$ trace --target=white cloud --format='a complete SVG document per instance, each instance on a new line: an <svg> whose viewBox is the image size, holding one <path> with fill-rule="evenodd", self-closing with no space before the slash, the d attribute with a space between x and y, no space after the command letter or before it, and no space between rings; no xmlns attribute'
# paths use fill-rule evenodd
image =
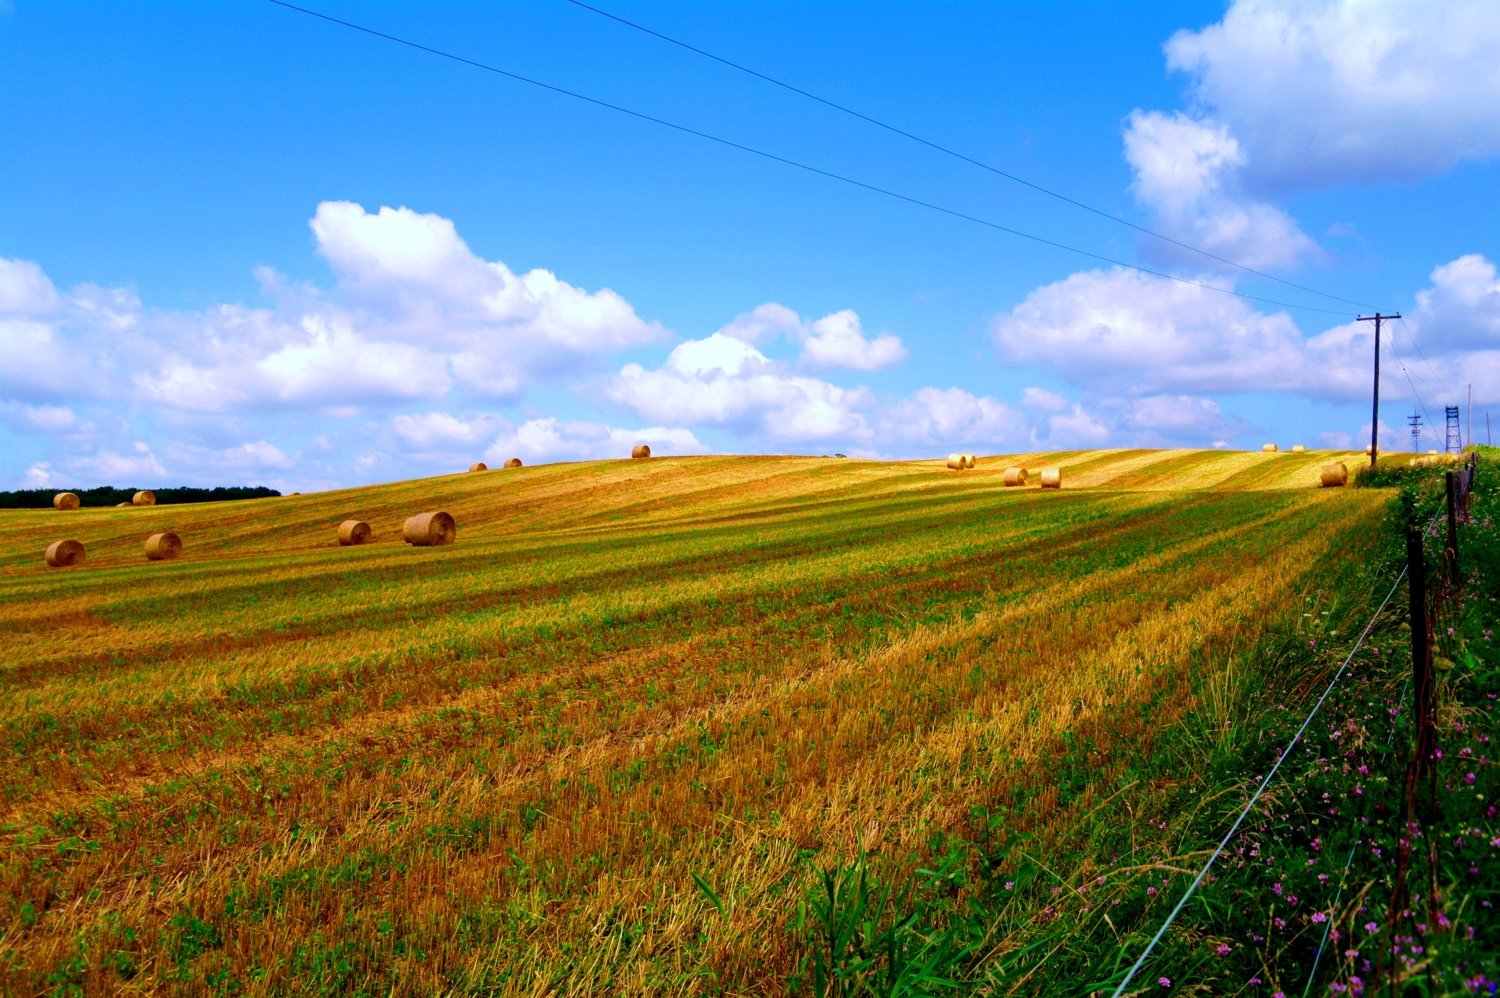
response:
<svg viewBox="0 0 1500 998"><path fill-rule="evenodd" d="M758 306L750 312L741 314L718 331L747 343L755 344L780 336L795 337L803 327L803 319L793 310L774 301Z"/></svg>
<svg viewBox="0 0 1500 998"><path fill-rule="evenodd" d="M1135 173L1135 196L1153 212L1155 229L1177 240L1249 268L1262 269L1290 266L1317 247L1290 216L1268 204L1247 198L1240 189L1240 174L1246 163L1246 155L1225 125L1176 113L1136 111L1128 117L1124 140L1126 158ZM1148 237L1141 244L1150 258L1193 265L1198 270L1216 266L1206 257Z"/></svg>
<svg viewBox="0 0 1500 998"><path fill-rule="evenodd" d="M124 485L153 483L162 486L167 475L166 469L147 444L137 441L131 446L132 454L108 449L74 458L65 463L70 473L81 478L89 478L100 482Z"/></svg>
<svg viewBox="0 0 1500 998"><path fill-rule="evenodd" d="M1013 360L1050 366L1075 383L1108 395L1141 396L1173 392L1203 393L1291 388L1303 383L1301 337L1293 321L1284 313L1267 315L1254 311L1245 301L1197 286L1163 279L1120 268L1082 272L1034 291L1009 314L998 317L992 333L1003 355Z"/></svg>
<svg viewBox="0 0 1500 998"><path fill-rule="evenodd" d="M29 362L0 367L0 392L29 402L133 396L158 406L201 412L377 406L444 398L457 390L492 399L514 397L537 380L598 365L613 351L660 341L666 331L639 318L625 300L607 289L589 293L540 268L518 276L502 263L482 260L470 250L448 219L403 208L369 212L347 201L320 204L310 226L338 282L330 292L293 286L268 268L256 268L262 289L278 303L271 309L224 305L193 313L148 311L131 290L82 284L60 295L34 261L0 260L0 350Z"/></svg>
<svg viewBox="0 0 1500 998"><path fill-rule="evenodd" d="M498 464L511 457L520 457L529 461L543 461L627 458L636 444L650 444L654 456L674 456L708 453L708 448L689 430L678 427L650 427L626 429L588 421L568 421L547 417L532 419L499 435L484 453L487 462Z"/></svg>
<svg viewBox="0 0 1500 998"><path fill-rule="evenodd" d="M408 443L421 447L478 443L489 439L503 426L509 427L508 421L499 415L482 413L467 417L456 416L443 411L433 411L417 415L398 415L393 421L393 429L398 436Z"/></svg>
<svg viewBox="0 0 1500 998"><path fill-rule="evenodd" d="M889 450L894 442L919 448L922 453L988 446L997 450L1023 446L1027 435L1026 422L1022 414L999 399L974 395L962 389L926 387L884 409L880 415L878 436Z"/></svg>
<svg viewBox="0 0 1500 998"><path fill-rule="evenodd" d="M866 371L876 370L899 363L908 353L899 338L889 333L880 333L872 339L864 335L858 314L847 309L829 315L814 322L803 340L802 361L813 368L843 368Z"/></svg>
<svg viewBox="0 0 1500 998"><path fill-rule="evenodd" d="M1207 398L1187 395L1158 395L1129 401L1125 419L1126 425L1136 430L1155 431L1170 439L1196 439L1200 443L1236 429L1225 417L1216 401Z"/></svg>
<svg viewBox="0 0 1500 998"><path fill-rule="evenodd" d="M1047 417L1045 434L1033 438L1035 443L1054 449L1103 447L1111 441L1111 431L1104 421L1075 404L1068 412Z"/></svg>
<svg viewBox="0 0 1500 998"><path fill-rule="evenodd" d="M1021 399L1023 404L1031 408L1047 411L1060 411L1069 407L1069 401L1061 394L1037 387L1028 387L1023 390Z"/></svg>
<svg viewBox="0 0 1500 998"><path fill-rule="evenodd" d="M56 311L61 303L53 284L35 262L16 259L0 258L0 313L18 316L48 315Z"/></svg>
<svg viewBox="0 0 1500 998"><path fill-rule="evenodd" d="M1500 150L1500 21L1493 0L1446 0L1438 4L1397 0L1237 0L1221 21L1200 31L1179 31L1165 46L1169 68L1191 75L1194 100L1231 128L1252 154L1245 168L1257 181L1275 186L1304 186L1363 179L1430 176L1464 160L1494 157Z"/></svg>
<svg viewBox="0 0 1500 998"><path fill-rule="evenodd" d="M816 320L808 320L785 306L772 302L740 315L719 330L717 335L747 344L763 344L779 336L801 345L800 364L813 369L846 369L870 371L892 366L905 359L908 353L899 337L886 331L870 337L864 332L859 314L850 309L840 310Z"/></svg>
<svg viewBox="0 0 1500 998"><path fill-rule="evenodd" d="M0 402L0 420L19 429L49 435L55 435L83 430L88 427L70 407L49 405L34 406L17 402Z"/></svg>
<svg viewBox="0 0 1500 998"><path fill-rule="evenodd" d="M606 383L606 395L647 419L665 423L705 423L735 427L750 433L761 432L775 439L795 441L865 439L870 433L861 409L871 400L865 389L846 389L820 379L783 373L750 346L733 347L734 339L718 332L704 341L691 341L679 346L661 369L649 370L638 364L629 364Z"/></svg>
<svg viewBox="0 0 1500 998"><path fill-rule="evenodd" d="M20 487L25 489L54 487L59 484L59 480L53 472L48 462L37 462L27 468L23 476Z"/></svg>
<svg viewBox="0 0 1500 998"><path fill-rule="evenodd" d="M210 469L210 477L219 476L216 485L231 484L222 477L228 473L265 471L270 469L289 470L296 466L296 459L268 441L261 439L226 448L209 448L175 443L168 447L165 455L173 467Z"/></svg>
<svg viewBox="0 0 1500 998"><path fill-rule="evenodd" d="M771 364L768 358L753 346L721 331L703 339L685 341L672 350L664 366L679 375L687 377L752 374L769 369Z"/></svg>

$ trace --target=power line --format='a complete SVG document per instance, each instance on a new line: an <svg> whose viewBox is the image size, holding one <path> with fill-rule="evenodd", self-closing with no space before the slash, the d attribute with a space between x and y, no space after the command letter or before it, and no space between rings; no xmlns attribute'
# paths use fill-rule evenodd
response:
<svg viewBox="0 0 1500 998"><path fill-rule="evenodd" d="M1339 681L1407 573L1407 566L1403 567L1385 598L1365 626L1351 650L1302 724L1244 807L1229 830L1182 896L1114 992L1112 998L1120 998L1175 919L1204 879L1213 865L1269 785L1282 764L1300 741L1304 733Z"/></svg>
<svg viewBox="0 0 1500 998"><path fill-rule="evenodd" d="M1440 377L1432 366L1410 328L1403 320L1400 320L1401 327L1406 333L1409 340L1417 352L1428 372L1435 378ZM1424 383L1435 391L1442 391L1443 387L1423 378Z"/></svg>
<svg viewBox="0 0 1500 998"><path fill-rule="evenodd" d="M1098 208L874 117L683 41L579 0L567 0L571 4L806 98L1065 203L1180 248L1242 271L1307 293L1361 307L1374 308L1370 303L1348 299L1283 279L1197 247Z"/></svg>
<svg viewBox="0 0 1500 998"><path fill-rule="evenodd" d="M1398 364L1403 372L1414 395L1427 421L1429 429L1436 433L1430 415L1425 407L1425 403L1395 345L1395 337L1391 337L1391 349L1397 360Z"/></svg>
<svg viewBox="0 0 1500 998"><path fill-rule="evenodd" d="M1265 305L1330 315L1347 316L1347 312L1269 299L1128 263L1029 233L983 218L907 195L648 114L355 23L337 18L281 0L267 0L272 4L354 30L577 100L792 167L890 198L1091 259L1151 276Z"/></svg>

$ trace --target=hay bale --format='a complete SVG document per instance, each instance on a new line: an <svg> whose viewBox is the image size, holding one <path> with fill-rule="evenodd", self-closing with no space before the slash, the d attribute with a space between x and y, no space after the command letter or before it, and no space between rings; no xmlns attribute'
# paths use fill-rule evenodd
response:
<svg viewBox="0 0 1500 998"><path fill-rule="evenodd" d="M523 466L521 459L517 457L513 457L505 461L504 467L508 469L511 468L518 468Z"/></svg>
<svg viewBox="0 0 1500 998"><path fill-rule="evenodd" d="M1274 453L1278 451L1278 445L1274 443L1267 443L1263 445L1262 451L1268 453Z"/></svg>
<svg viewBox="0 0 1500 998"><path fill-rule="evenodd" d="M453 517L445 511L430 511L411 516L405 522L403 528L403 538L406 542L415 546L444 546L453 544L456 537L456 526Z"/></svg>
<svg viewBox="0 0 1500 998"><path fill-rule="evenodd" d="M1373 453L1378 455L1378 448L1371 445L1366 445L1364 452L1366 456L1369 456Z"/></svg>
<svg viewBox="0 0 1500 998"><path fill-rule="evenodd" d="M338 528L338 541L341 546L349 546L370 543L373 539L373 531L367 522L360 520L350 519L341 522Z"/></svg>
<svg viewBox="0 0 1500 998"><path fill-rule="evenodd" d="M114 508L132 508L134 504L128 501L125 502L117 503Z"/></svg>
<svg viewBox="0 0 1500 998"><path fill-rule="evenodd" d="M1062 478L1060 468L1052 467L1054 468L1044 468L1041 473L1041 487L1045 489L1060 489L1062 484Z"/></svg>
<svg viewBox="0 0 1500 998"><path fill-rule="evenodd" d="M1438 451L1434 449L1431 449L1426 452L1430 456L1436 456L1438 453Z"/></svg>
<svg viewBox="0 0 1500 998"><path fill-rule="evenodd" d="M971 453L965 453L963 456L965 461L966 467L973 470L977 465L977 456Z"/></svg>
<svg viewBox="0 0 1500 998"><path fill-rule="evenodd" d="M54 495L53 502L54 509L61 510L74 510L80 508L80 500L77 494L70 492L61 492Z"/></svg>
<svg viewBox="0 0 1500 998"><path fill-rule="evenodd" d="M481 472L489 470L487 464L483 462L477 462L470 465L468 469L469 472Z"/></svg>
<svg viewBox="0 0 1500 998"><path fill-rule="evenodd" d="M649 445L643 444L638 444L632 450L631 457L634 459L646 459L651 457L651 451Z"/></svg>
<svg viewBox="0 0 1500 998"><path fill-rule="evenodd" d="M1306 447L1301 444L1296 444L1290 449L1294 453L1306 453Z"/></svg>
<svg viewBox="0 0 1500 998"><path fill-rule="evenodd" d="M947 468L954 470L964 470L968 467L964 454L955 452L950 454L947 460Z"/></svg>
<svg viewBox="0 0 1500 998"><path fill-rule="evenodd" d="M46 563L52 567L67 567L83 563L87 557L83 543L73 540L60 540L54 542L47 547L45 554Z"/></svg>
<svg viewBox="0 0 1500 998"><path fill-rule="evenodd" d="M174 559L180 554L182 543L180 536L173 532L167 531L153 534L148 537L145 543L145 552L147 559L153 561Z"/></svg>
<svg viewBox="0 0 1500 998"><path fill-rule="evenodd" d="M131 501L134 506L152 506L156 504L156 498L153 492L148 490L140 490L134 494Z"/></svg>
<svg viewBox="0 0 1500 998"><path fill-rule="evenodd" d="M1330 464L1324 465L1321 470L1320 481L1320 487L1341 487L1347 485L1348 479L1348 468L1342 461Z"/></svg>
<svg viewBox="0 0 1500 998"><path fill-rule="evenodd" d="M1025 467L1011 467L1004 470L1004 485L1008 487L1015 486L1026 486L1029 473Z"/></svg>

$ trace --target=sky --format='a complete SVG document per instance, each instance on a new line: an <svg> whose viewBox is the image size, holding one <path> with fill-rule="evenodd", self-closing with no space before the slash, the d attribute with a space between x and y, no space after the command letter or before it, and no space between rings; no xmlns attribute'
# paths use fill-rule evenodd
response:
<svg viewBox="0 0 1500 998"><path fill-rule="evenodd" d="M1383 448L1412 450L1407 416L1423 412L1421 450L1439 448L1446 404L1481 443L1500 402L1500 0L1239 0L1233 3L677 3L589 0L604 11L866 116L875 124L567 1L408 4L302 0L309 9L466 60L457 61L263 0L208 3L0 2L0 488L254 484L303 492L461 471L474 461L540 463L626 456L641 441L658 454L834 454L883 459L1104 447L1362 447L1370 437L1374 327L1356 316L1401 313L1381 326L1380 433Z"/></svg>

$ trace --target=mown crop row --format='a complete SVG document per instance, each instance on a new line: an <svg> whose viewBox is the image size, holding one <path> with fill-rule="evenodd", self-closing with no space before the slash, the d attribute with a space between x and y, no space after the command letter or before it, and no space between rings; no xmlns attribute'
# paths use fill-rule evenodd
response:
<svg viewBox="0 0 1500 998"><path fill-rule="evenodd" d="M163 567L114 558L105 539L91 568L50 573L12 559L1 569L0 816L6 837L0 897L14 898L15 930L0 943L0 990L214 985L253 992L474 990L779 991L797 962L787 927L813 873L806 859L870 849L916 865L933 836L960 827L975 807L1025 800L1012 823L1046 839L1094 804L1131 753L1149 752L1154 731L1190 708L1203 676L1323 583L1331 560L1360 556L1382 496L1300 487L1326 456L1121 453L1062 456L1063 467L1123 485L1057 493L1004 489L986 472L834 461L727 459L522 469L335 494L170 511L189 545L183 560ZM436 502L459 518L457 547L336 549L319 531L349 514L378 522ZM1052 784L1048 764L1073 730L1091 730L1098 787ZM0 542L64 524L127 538L116 513L87 511L0 520ZM1164 491L1165 481L1247 481L1253 471L1262 491ZM164 510L121 511L161 522Z"/></svg>

